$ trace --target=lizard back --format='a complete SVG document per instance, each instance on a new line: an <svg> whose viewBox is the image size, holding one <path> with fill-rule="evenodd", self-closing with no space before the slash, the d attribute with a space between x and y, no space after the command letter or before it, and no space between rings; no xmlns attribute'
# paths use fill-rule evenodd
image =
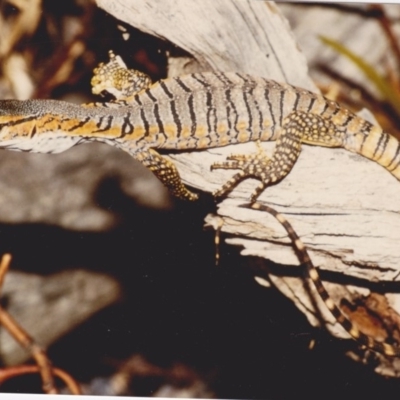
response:
<svg viewBox="0 0 400 400"><path fill-rule="evenodd" d="M318 113L331 113L339 107L336 103L327 101L323 97L306 90L262 78L236 73L210 73L194 74L162 80L135 95L133 104L112 109L100 107L88 108L65 102L52 100L29 100L25 101L9 100L0 100L0 131L2 139L29 138L49 132L62 131L67 135L88 138L120 139L134 142L138 146L172 149L201 149L257 140L276 140L284 117L296 109Z"/></svg>
<svg viewBox="0 0 400 400"><path fill-rule="evenodd" d="M315 126L299 131L299 140L303 143L333 147L342 147L360 154L381 164L400 180L400 144L396 139L338 104L310 91L258 77L238 73L206 72L161 80L133 96L132 103L115 108L81 106L55 100L29 100L25 101L7 100L0 101L0 145L15 150L42 152L60 152L80 142L95 140L108 142L123 148L128 147L131 154L157 148L183 150L203 149L257 140L266 141L279 139L285 121L293 112L298 111L320 117ZM328 121L330 125L327 134L321 134L319 126ZM288 151L293 151L290 140L287 144Z"/></svg>

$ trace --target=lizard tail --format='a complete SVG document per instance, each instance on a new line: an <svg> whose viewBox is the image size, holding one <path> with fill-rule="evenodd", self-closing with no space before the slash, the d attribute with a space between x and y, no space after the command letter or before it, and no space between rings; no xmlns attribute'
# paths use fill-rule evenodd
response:
<svg viewBox="0 0 400 400"><path fill-rule="evenodd" d="M381 165L399 180L400 180L400 142L393 136L383 131L380 127L370 124L366 124L365 128L355 134L348 133L344 147L348 150L359 154Z"/></svg>
<svg viewBox="0 0 400 400"><path fill-rule="evenodd" d="M307 249L291 225L285 217L272 208L258 202L244 205L241 207L250 208L267 212L274 216L283 226L292 242L300 262L305 268L306 276L311 280L325 304L335 319L349 334L353 338L361 344L372 350L391 357L400 357L400 348L384 342L380 342L361 332L352 323L335 304L330 297L321 280L318 271L314 266L309 256Z"/></svg>

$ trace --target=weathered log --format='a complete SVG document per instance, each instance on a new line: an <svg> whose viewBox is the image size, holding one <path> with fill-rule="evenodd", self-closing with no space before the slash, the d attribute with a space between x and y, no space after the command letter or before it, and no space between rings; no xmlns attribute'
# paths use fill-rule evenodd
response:
<svg viewBox="0 0 400 400"><path fill-rule="evenodd" d="M352 301L370 293L370 282L394 282L399 280L400 238L400 215L396 199L400 198L400 184L387 171L372 162L342 150L304 146L301 156L290 175L280 183L265 190L260 199L286 215L310 251L314 263L319 268L339 275L341 284L327 284L328 288L335 302L346 296ZM165 1L156 3L144 0L97 0L98 5L121 20L143 31L170 41L184 49L198 61L202 68L240 71L271 78L310 88L303 56L299 51L287 23L274 4L255 1L223 1L209 0L197 4L183 0ZM265 214L237 207L247 200L255 182L248 180L241 184L219 205L218 214L225 221L222 230L232 236L228 242L243 247L242 255L256 255L279 263L296 265L297 261L284 231L274 219ZM231 177L232 172L209 170L212 163L223 159L231 153L255 151L254 143L172 156L186 184L211 193ZM305 313L313 325L318 324L320 315L303 289L300 278L275 276L271 273L268 278ZM348 337L321 305L321 311L331 332L341 337ZM388 308L400 313L400 294L386 294ZM265 144L270 152L274 144ZM392 321L397 330L400 325ZM357 287L352 285L357 277Z"/></svg>

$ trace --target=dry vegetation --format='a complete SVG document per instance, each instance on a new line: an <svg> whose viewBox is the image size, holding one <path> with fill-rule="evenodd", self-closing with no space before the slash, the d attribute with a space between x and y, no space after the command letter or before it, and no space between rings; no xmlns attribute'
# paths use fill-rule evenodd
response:
<svg viewBox="0 0 400 400"><path fill-rule="evenodd" d="M353 362L345 353L354 354L354 343L333 338L324 330L311 327L303 314L275 288L264 289L254 281L253 274L267 277L272 269L277 276L296 276L297 271L271 262L267 269L258 258L243 259L234 247L220 244L221 264L215 268L213 233L203 231L204 216L216 207L207 195L197 204L185 204L171 199L160 184L149 172L115 149L92 143L55 156L0 152L0 254L13 254L13 264L1 289L0 321L15 338L10 340L7 332L0 332L1 391L83 393L89 394L181 397L260 398L293 398L306 393L308 398L322 398L327 393L345 398L363 393L377 393L386 398L400 389L397 380L384 378L373 372L370 364L378 363L373 356L362 364ZM166 75L170 56L187 60L188 54L171 43L146 34L120 22L88 0L0 0L0 98L57 98L80 103L94 100L89 85L92 68L106 59L109 48L122 56L130 67L145 71L155 80ZM342 286L342 279L328 271L323 277ZM1 283L10 260L4 255L0 271ZM355 99L340 93L341 98L356 107ZM390 109L385 121L397 123ZM383 25L390 34L390 23L384 19ZM383 17L366 13L365 19ZM383 289L371 284L369 288L378 292ZM389 285L393 293L399 289Z"/></svg>

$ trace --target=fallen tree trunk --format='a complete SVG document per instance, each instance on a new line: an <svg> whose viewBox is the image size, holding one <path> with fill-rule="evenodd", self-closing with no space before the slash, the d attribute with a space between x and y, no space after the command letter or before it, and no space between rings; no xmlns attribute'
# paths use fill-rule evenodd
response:
<svg viewBox="0 0 400 400"><path fill-rule="evenodd" d="M266 189L259 200L275 208L288 218L309 250L314 263L320 270L332 273L327 287L333 299L339 304L343 297L353 303L362 299L364 308L373 294L374 285L381 281L393 283L400 279L400 211L396 199L400 198L400 183L381 167L372 162L343 150L304 146L301 156L289 176L278 184ZM157 9L149 0L97 0L98 5L121 20L143 31L170 41L194 56L201 70L208 69L235 70L276 79L312 89L303 56L298 49L287 23L273 3L245 1L231 2L211 0L196 4L182 0L157 2ZM243 247L242 254L246 256L257 256L285 265L298 265L297 260L284 230L270 215L237 207L247 201L256 184L254 180L248 179L237 187L218 207L218 216L208 216L207 222L214 225L216 218L223 218L222 231L228 234L228 243ZM255 143L249 143L204 151L170 155L180 172L185 183L202 191L211 192L217 189L233 175L233 171L210 171L211 163L223 160L228 154L255 151ZM272 272L263 275L295 303L313 325L318 325L322 316L329 330L336 336L349 337L334 321L324 305L317 300L317 307L303 287L302 278L279 276ZM400 336L400 296L393 285L392 292L386 294L382 301L387 306L370 311L380 316L382 327L372 329L366 321L361 327L368 330L371 335L385 339L389 334L383 321L390 315L393 337ZM392 375L398 372L393 365L382 364L379 371ZM271 152L275 144L269 143L264 146Z"/></svg>

